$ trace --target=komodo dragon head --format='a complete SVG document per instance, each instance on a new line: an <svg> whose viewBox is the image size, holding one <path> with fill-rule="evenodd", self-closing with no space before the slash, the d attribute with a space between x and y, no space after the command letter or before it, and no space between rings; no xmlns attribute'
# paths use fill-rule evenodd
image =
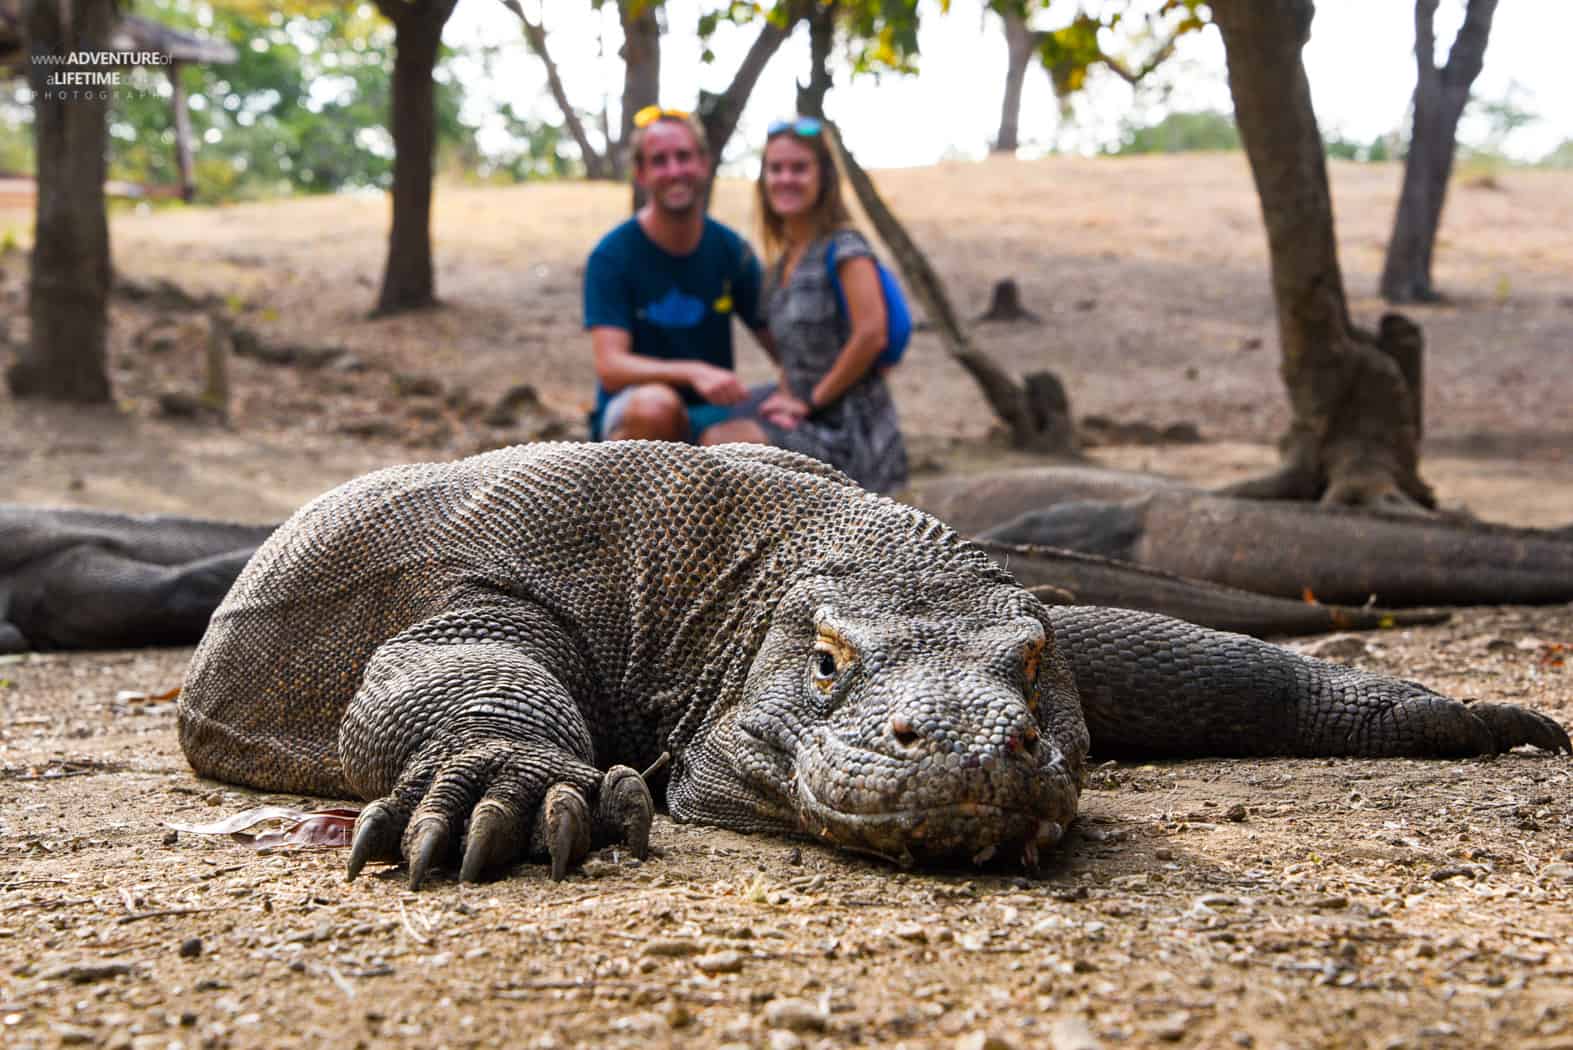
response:
<svg viewBox="0 0 1573 1050"><path fill-rule="evenodd" d="M794 582L774 610L766 637L753 660L741 702L726 715L691 775L707 782L704 792L677 791L673 813L720 824L794 831L907 864L920 859L1019 857L1035 868L1039 849L1056 844L1075 812L1088 737L1068 668L1056 651L1047 612L1038 600L992 569L954 568L924 576L865 568L849 573L811 575ZM716 773L738 784L719 789Z"/></svg>

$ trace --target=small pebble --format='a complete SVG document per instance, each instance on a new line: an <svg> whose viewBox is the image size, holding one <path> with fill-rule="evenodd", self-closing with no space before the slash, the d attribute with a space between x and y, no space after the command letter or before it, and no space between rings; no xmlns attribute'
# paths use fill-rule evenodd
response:
<svg viewBox="0 0 1573 1050"><path fill-rule="evenodd" d="M640 952L643 957L684 957L699 954L701 947L693 941L679 940L658 940L647 943Z"/></svg>
<svg viewBox="0 0 1573 1050"><path fill-rule="evenodd" d="M193 937L182 941L178 949L178 953L181 958L196 958L202 955L203 949L203 940L199 937Z"/></svg>
<svg viewBox="0 0 1573 1050"><path fill-rule="evenodd" d="M707 974L730 973L736 973L741 971L743 967L743 959L739 952L726 950L697 957L694 965Z"/></svg>
<svg viewBox="0 0 1573 1050"><path fill-rule="evenodd" d="M1050 1044L1054 1050L1100 1050L1100 1045L1083 1019L1076 1016L1065 1016L1056 1021L1051 1031Z"/></svg>
<svg viewBox="0 0 1573 1050"><path fill-rule="evenodd" d="M1176 1042L1184 1038L1191 1022L1190 1014L1184 1011L1177 1011L1166 1016L1150 1028L1152 1035L1158 1039L1167 1042Z"/></svg>
<svg viewBox="0 0 1573 1050"><path fill-rule="evenodd" d="M798 1032L812 1031L817 1032L824 1032L828 1025L828 1018L815 1004L799 999L779 999L771 1001L766 1007L765 1018L767 1027L774 1029L786 1029Z"/></svg>

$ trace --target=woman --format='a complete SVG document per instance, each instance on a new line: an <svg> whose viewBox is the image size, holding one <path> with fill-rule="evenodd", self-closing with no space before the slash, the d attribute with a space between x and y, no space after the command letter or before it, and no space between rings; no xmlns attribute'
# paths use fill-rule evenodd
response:
<svg viewBox="0 0 1573 1050"><path fill-rule="evenodd" d="M702 442L747 441L767 443L813 456L836 467L872 491L890 491L907 480L907 457L891 395L875 363L886 342L886 311L878 273L867 240L853 228L822 123L810 117L771 125L756 190L767 268L761 302L783 378L777 388L759 394L738 417L707 429ZM830 270L832 257L845 300L845 310L838 301Z"/></svg>

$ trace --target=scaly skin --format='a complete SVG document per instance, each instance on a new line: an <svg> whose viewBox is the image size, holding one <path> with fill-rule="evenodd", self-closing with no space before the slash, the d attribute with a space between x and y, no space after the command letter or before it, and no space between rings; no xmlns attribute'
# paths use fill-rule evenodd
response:
<svg viewBox="0 0 1573 1050"><path fill-rule="evenodd" d="M129 515L87 510L0 504L0 652L40 649L118 648L159 644L190 644L200 637L211 615L258 544L272 531L272 526L240 525L161 515Z"/></svg>
<svg viewBox="0 0 1573 1050"><path fill-rule="evenodd" d="M713 449L631 442L517 447L453 463L394 468L356 480L304 507L259 550L216 615L192 662L181 700L180 741L198 773L267 789L369 798L352 846L351 875L371 860L406 860L417 886L434 867L458 861L461 877L474 878L527 854L549 856L559 877L597 841L645 842L653 803L635 770L671 754L663 801L676 819L743 829L809 834L901 861L1016 853L1031 862L1073 819L1091 731L1100 748L1155 753L1455 754L1489 752L1525 743L1567 748L1567 736L1548 719L1511 707L1485 718L1419 687L1310 661L1256 642L1141 613L1077 608L1050 610L977 549L932 517L863 491L815 461L754 445Z"/></svg>

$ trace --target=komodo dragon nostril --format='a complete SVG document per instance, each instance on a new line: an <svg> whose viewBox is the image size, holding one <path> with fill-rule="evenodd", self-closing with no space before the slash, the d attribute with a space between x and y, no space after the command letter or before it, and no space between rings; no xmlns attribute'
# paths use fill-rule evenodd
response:
<svg viewBox="0 0 1573 1050"><path fill-rule="evenodd" d="M890 729L897 742L903 746L910 746L916 742L919 734L914 729L909 719L905 716L898 715L892 717L890 721Z"/></svg>

